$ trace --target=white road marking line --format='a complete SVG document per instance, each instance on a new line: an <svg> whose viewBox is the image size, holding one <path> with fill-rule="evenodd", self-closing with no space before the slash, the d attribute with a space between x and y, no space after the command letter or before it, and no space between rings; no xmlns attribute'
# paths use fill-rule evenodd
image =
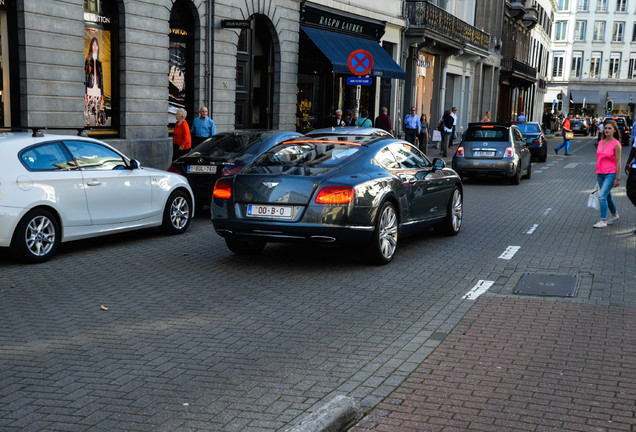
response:
<svg viewBox="0 0 636 432"><path fill-rule="evenodd" d="M487 291L494 283L494 281L479 280L477 284L467 293L461 298L463 299L474 300Z"/></svg>
<svg viewBox="0 0 636 432"><path fill-rule="evenodd" d="M533 233L539 225L537 224L533 224L531 228L527 231L526 230L526 234L533 234Z"/></svg>
<svg viewBox="0 0 636 432"><path fill-rule="evenodd" d="M509 260L520 250L520 246L508 246L508 248L497 258Z"/></svg>
<svg viewBox="0 0 636 432"><path fill-rule="evenodd" d="M566 164L563 168L568 169L576 168L579 164L577 163L570 163Z"/></svg>
<svg viewBox="0 0 636 432"><path fill-rule="evenodd" d="M551 208L547 208L545 212L543 213L543 217L544 216L548 215L551 211L552 210Z"/></svg>

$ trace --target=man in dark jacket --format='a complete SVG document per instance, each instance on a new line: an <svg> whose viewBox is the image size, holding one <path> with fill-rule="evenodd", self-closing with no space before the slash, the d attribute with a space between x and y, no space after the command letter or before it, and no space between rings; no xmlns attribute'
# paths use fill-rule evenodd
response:
<svg viewBox="0 0 636 432"><path fill-rule="evenodd" d="M381 108L381 113L375 120L375 127L382 129L392 134L393 134L391 117L387 115L388 110L385 106Z"/></svg>

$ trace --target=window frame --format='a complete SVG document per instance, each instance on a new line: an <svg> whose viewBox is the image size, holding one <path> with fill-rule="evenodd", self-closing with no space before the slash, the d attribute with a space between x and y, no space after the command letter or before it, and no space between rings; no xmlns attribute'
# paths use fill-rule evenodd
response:
<svg viewBox="0 0 636 432"><path fill-rule="evenodd" d="M594 26L593 34L593 38L592 41L595 42L604 42L604 38L606 25L606 21L595 21ZM599 36L599 32L600 34L600 39ZM599 27L601 27L600 31Z"/></svg>
<svg viewBox="0 0 636 432"><path fill-rule="evenodd" d="M612 42L624 42L625 28L625 24L627 24L623 21L615 21L613 25L612 38ZM616 37L619 36L619 38Z"/></svg>

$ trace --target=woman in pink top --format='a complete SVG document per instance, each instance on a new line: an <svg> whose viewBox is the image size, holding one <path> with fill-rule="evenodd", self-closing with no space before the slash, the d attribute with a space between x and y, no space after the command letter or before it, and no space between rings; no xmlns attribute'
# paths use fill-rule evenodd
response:
<svg viewBox="0 0 636 432"><path fill-rule="evenodd" d="M604 228L618 220L619 216L617 212L616 207L611 195L611 189L618 186L620 181L621 155L620 133L617 126L616 122L612 120L608 120L604 122L603 135L603 139L597 143L597 164L596 171L599 188L600 214L600 220L592 226L595 228ZM612 215L608 220L607 216L608 208Z"/></svg>

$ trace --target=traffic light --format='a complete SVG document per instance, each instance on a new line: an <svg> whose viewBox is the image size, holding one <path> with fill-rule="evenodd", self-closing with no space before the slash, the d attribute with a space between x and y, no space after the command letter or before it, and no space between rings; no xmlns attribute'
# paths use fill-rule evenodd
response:
<svg viewBox="0 0 636 432"><path fill-rule="evenodd" d="M556 106L556 110L557 112L561 112L563 108L563 103L560 99L558 102L557 100Z"/></svg>
<svg viewBox="0 0 636 432"><path fill-rule="evenodd" d="M609 99L606 103L606 109L608 113L611 113L613 110L613 102L610 100Z"/></svg>

